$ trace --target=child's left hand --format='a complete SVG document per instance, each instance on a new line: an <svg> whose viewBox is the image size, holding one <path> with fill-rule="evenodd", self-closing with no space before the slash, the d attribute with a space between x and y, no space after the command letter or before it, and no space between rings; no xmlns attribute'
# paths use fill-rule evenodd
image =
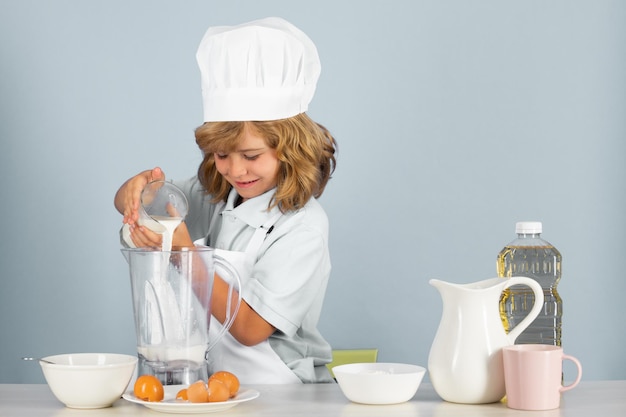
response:
<svg viewBox="0 0 626 417"><path fill-rule="evenodd" d="M148 228L137 224L133 224L128 226L130 227L130 237L136 247L155 247L160 248L162 247L163 237L161 234L154 232ZM174 232L172 239L172 249L176 250L182 248L190 248L195 247L189 233L186 225L183 221Z"/></svg>
<svg viewBox="0 0 626 417"><path fill-rule="evenodd" d="M148 228L140 225L138 223L129 224L130 237L135 247L154 247L161 248L162 244L162 235L154 232Z"/></svg>

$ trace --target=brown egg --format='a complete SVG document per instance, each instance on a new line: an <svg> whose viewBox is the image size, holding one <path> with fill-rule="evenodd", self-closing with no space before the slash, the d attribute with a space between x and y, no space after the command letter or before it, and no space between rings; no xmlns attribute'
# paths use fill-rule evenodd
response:
<svg viewBox="0 0 626 417"><path fill-rule="evenodd" d="M199 380L191 384L187 389L187 396L189 401L193 403L201 403L209 401L209 392L207 386L203 381Z"/></svg>
<svg viewBox="0 0 626 417"><path fill-rule="evenodd" d="M182 388L184 389L179 390L176 395L176 399L179 399L187 402L188 398L187 388Z"/></svg>
<svg viewBox="0 0 626 417"><path fill-rule="evenodd" d="M208 380L216 379L221 381L226 384L229 390L230 397L235 397L240 387L240 383L236 375L230 372L226 371L218 371L213 374Z"/></svg>
<svg viewBox="0 0 626 417"><path fill-rule="evenodd" d="M230 397L230 392L228 387L225 383L220 380L216 379L209 379L208 384L208 402L220 402L227 401Z"/></svg>

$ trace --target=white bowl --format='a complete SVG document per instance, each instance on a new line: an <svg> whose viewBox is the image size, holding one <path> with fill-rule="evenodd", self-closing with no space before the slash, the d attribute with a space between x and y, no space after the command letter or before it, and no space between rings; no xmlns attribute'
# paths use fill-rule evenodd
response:
<svg viewBox="0 0 626 417"><path fill-rule="evenodd" d="M426 372L424 367L409 364L393 363L354 363L333 367L332 370L344 395L353 402L367 404L395 404L408 401L414 396Z"/></svg>
<svg viewBox="0 0 626 417"><path fill-rule="evenodd" d="M128 386L133 375L138 360L136 356L108 353L76 353L72 354L61 354L43 358L56 364L40 362L44 376L51 390L58 400L68 407L85 409L110 407L122 395Z"/></svg>

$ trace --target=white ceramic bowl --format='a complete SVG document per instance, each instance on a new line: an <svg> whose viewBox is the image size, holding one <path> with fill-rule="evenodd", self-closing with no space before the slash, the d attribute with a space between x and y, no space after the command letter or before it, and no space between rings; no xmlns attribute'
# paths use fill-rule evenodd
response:
<svg viewBox="0 0 626 417"><path fill-rule="evenodd" d="M76 353L72 354L61 354L43 358L56 363L54 364L40 362L44 376L51 390L58 400L68 407L85 409L110 407L122 395L128 386L133 375L138 360L136 356L108 353Z"/></svg>
<svg viewBox="0 0 626 417"><path fill-rule="evenodd" d="M408 401L414 396L426 372L424 367L409 364L393 363L356 363L336 366L332 370L343 394L351 401L366 404L394 404Z"/></svg>

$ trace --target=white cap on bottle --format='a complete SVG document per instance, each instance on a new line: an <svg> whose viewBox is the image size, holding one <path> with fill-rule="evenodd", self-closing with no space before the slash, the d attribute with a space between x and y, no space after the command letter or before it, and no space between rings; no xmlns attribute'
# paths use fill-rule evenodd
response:
<svg viewBox="0 0 626 417"><path fill-rule="evenodd" d="M522 222L516 222L516 234L538 234L542 233L542 222L530 221L526 221Z"/></svg>

